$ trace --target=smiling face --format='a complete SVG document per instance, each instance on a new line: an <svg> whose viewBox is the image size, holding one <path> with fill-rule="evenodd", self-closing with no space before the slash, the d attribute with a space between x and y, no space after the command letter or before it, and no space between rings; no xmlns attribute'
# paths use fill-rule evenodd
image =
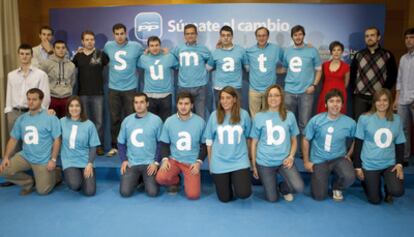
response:
<svg viewBox="0 0 414 237"><path fill-rule="evenodd" d="M304 33L301 31L295 31L297 32L293 33L292 38L293 41L295 46L299 46L303 45L304 41Z"/></svg>
<svg viewBox="0 0 414 237"><path fill-rule="evenodd" d="M388 95L383 94L382 97L381 95L377 101L375 101L375 105L377 112L386 113L390 105L390 102L387 96Z"/></svg>
<svg viewBox="0 0 414 237"><path fill-rule="evenodd" d="M236 102L236 98L232 96L232 95L228 93L223 91L220 96L220 103L223 108L224 111L229 112L231 111L233 107Z"/></svg>
<svg viewBox="0 0 414 237"><path fill-rule="evenodd" d="M338 96L335 96L328 99L325 106L326 106L328 113L331 117L336 117L341 114L340 113L342 108L343 103L342 98Z"/></svg>
<svg viewBox="0 0 414 237"><path fill-rule="evenodd" d="M72 100L69 105L68 110L71 117L72 118L76 119L80 118L81 112L81 105L79 101L75 99L76 100Z"/></svg>
<svg viewBox="0 0 414 237"><path fill-rule="evenodd" d="M149 52L153 55L157 55L159 54L161 50L161 46L159 41L155 40L148 42L148 48Z"/></svg>
<svg viewBox="0 0 414 237"><path fill-rule="evenodd" d="M269 38L268 31L267 33L266 29L261 29L257 31L256 35L256 39L259 47L264 47L267 43Z"/></svg>
<svg viewBox="0 0 414 237"><path fill-rule="evenodd" d="M281 104L282 99L282 95L280 90L277 88L272 88L269 92L267 100L268 101L269 109L276 110L278 110Z"/></svg>

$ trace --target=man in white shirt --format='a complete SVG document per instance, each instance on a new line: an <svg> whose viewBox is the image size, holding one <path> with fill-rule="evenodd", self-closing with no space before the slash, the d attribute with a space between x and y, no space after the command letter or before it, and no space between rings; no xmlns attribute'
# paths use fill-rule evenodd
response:
<svg viewBox="0 0 414 237"><path fill-rule="evenodd" d="M20 67L8 73L7 80L6 104L4 111L6 115L8 132L10 132L17 117L23 113L28 111L28 108L26 98L26 92L32 88L38 88L42 90L45 95L42 105L43 109L48 109L50 101L50 94L48 78L47 74L35 67L31 65L32 55L32 49L30 45L26 44L21 44L18 49L18 52Z"/></svg>
<svg viewBox="0 0 414 237"><path fill-rule="evenodd" d="M48 78L47 74L39 69L31 65L31 62L33 55L32 47L27 44L21 44L18 49L18 56L20 64L20 67L8 73L7 80L6 103L4 111L5 115L6 113L7 129L9 135L17 118L22 114L28 111L28 107L26 97L26 92L32 88L38 88L43 91L44 95L42 106L45 110L49 107L50 99L50 94ZM6 186L10 183L2 183L0 186ZM12 154L20 148L18 147Z"/></svg>

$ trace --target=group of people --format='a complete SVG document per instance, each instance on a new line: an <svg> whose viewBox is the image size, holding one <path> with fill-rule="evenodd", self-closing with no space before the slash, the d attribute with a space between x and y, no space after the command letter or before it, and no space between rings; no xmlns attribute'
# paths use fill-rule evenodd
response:
<svg viewBox="0 0 414 237"><path fill-rule="evenodd" d="M81 36L83 46L70 61L65 42L58 40L51 45L53 30L43 26L40 31L41 44L33 48L23 43L18 50L21 67L9 73L5 111L10 132L10 137L0 168L0 176L22 187L21 195L31 193L34 184L39 194L48 194L61 178L55 162L61 157L65 182L72 190L82 190L84 195L95 195L96 185L93 165L96 155L103 155L102 111L103 107L103 72L105 65L109 67L109 101L112 147L107 155L112 156L118 153L121 160L120 194L125 197L131 196L142 181L148 196L157 196L160 184L168 186L169 192L176 192L180 186L182 173L186 197L196 200L200 195L200 168L207 156L218 199L223 202L251 196L251 174L262 182L267 200L276 201L280 193L287 202L293 200L293 194L303 192L304 183L295 165L295 158L301 150L305 169L311 173L311 191L313 199L322 200L328 197L330 174L334 175L331 194L334 200L342 200L344 190L354 183L355 177L361 180L368 200L376 204L382 201L381 177L384 177L385 200L391 202L393 196L403 196L403 164L410 155L408 128L412 121L414 89L409 81L413 74L414 29L407 30L404 37L408 52L402 59L398 72L393 54L379 46L381 35L375 26L365 30L366 49L360 51L354 56L351 66L340 60L345 47L338 41L332 42L330 48L332 59L322 64L317 50L311 45L304 43L305 29L298 24L291 29L293 45L284 50L277 45L269 42L269 30L260 26L255 32L257 44L247 49L232 43L233 31L229 26L222 26L217 47L211 52L204 46L197 43L197 27L191 23L184 27L185 42L171 50L161 48L161 40L157 37L149 37L146 50L138 43L126 39L126 26L116 23L113 27L114 41L108 41L102 51L95 48L95 34L91 31L84 31ZM206 121L206 109L208 71L213 71L213 90L217 106ZM249 112L241 108L242 69L249 72ZM178 68L177 114L172 112L173 73ZM348 85L352 86L354 119L345 115ZM137 66L145 71L143 92L137 92ZM312 109L318 84L323 84L318 103L318 114L312 117ZM284 88L276 84L276 73L286 73ZM395 103L389 89L393 87L397 80L397 96ZM75 82L78 88L77 96L72 95ZM277 174L283 175L283 182L277 183ZM21 139L22 151L15 154ZM33 177L23 172L33 169ZM397 106L400 116L392 112Z"/></svg>

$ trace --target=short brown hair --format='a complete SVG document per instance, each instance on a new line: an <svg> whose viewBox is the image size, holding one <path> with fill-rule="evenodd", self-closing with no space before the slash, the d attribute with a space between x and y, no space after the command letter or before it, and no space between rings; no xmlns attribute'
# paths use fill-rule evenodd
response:
<svg viewBox="0 0 414 237"><path fill-rule="evenodd" d="M83 31L81 35L81 40L83 40L85 35L92 35L95 39L95 35L93 31L87 30L85 31Z"/></svg>
<svg viewBox="0 0 414 237"><path fill-rule="evenodd" d="M47 30L51 31L52 35L54 35L54 31L50 26L46 25L42 26L41 26L39 30L39 34L41 34L42 30Z"/></svg>
<svg viewBox="0 0 414 237"><path fill-rule="evenodd" d="M38 94L40 100L43 100L44 96L44 95L43 91L38 88L32 88L30 89L26 92L26 96L30 94Z"/></svg>
<svg viewBox="0 0 414 237"><path fill-rule="evenodd" d="M295 25L297 26L292 27L291 32L291 37L293 37L294 33L301 31L303 34L304 35L305 35L305 31L304 27L300 25Z"/></svg>
<svg viewBox="0 0 414 237"><path fill-rule="evenodd" d="M192 105L194 103L194 99L192 95L187 91L183 91L178 93L176 102L178 105L178 101L181 99L183 99L188 98L190 101Z"/></svg>

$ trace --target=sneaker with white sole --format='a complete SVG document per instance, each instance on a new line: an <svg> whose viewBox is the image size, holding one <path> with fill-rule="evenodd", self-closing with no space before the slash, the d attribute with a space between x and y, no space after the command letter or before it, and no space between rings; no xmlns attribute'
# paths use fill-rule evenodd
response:
<svg viewBox="0 0 414 237"><path fill-rule="evenodd" d="M289 193L284 195L283 196L284 200L290 202L294 200L294 198L293 194Z"/></svg>
<svg viewBox="0 0 414 237"><path fill-rule="evenodd" d="M336 201L343 201L343 195L341 190L333 190L333 199Z"/></svg>
<svg viewBox="0 0 414 237"><path fill-rule="evenodd" d="M111 157L117 154L118 152L119 151L115 148L112 148L106 155L107 157Z"/></svg>

